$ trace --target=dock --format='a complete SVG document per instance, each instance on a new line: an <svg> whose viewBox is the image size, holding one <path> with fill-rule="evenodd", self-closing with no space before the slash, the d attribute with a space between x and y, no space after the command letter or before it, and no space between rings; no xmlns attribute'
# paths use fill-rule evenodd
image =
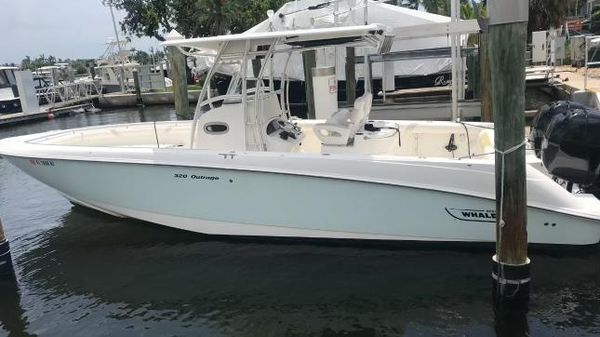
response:
<svg viewBox="0 0 600 337"><path fill-rule="evenodd" d="M14 124L53 118L70 113L74 110L81 108L93 108L92 102L98 99L101 95L101 87L99 81L84 81L54 85L37 89L29 95L21 96L22 108L28 111L6 114L0 114L0 126L5 126ZM28 104L22 103L25 96ZM39 104L43 102L46 104Z"/></svg>
<svg viewBox="0 0 600 337"><path fill-rule="evenodd" d="M103 94L98 97L99 105L97 106L101 108L124 107L137 106L137 97L135 93L112 93L110 94ZM142 92L141 94L142 100L144 105L174 104L174 93L171 91L165 91L161 92ZM188 100L191 102L197 102L198 98L200 94L200 90L188 90Z"/></svg>
<svg viewBox="0 0 600 337"><path fill-rule="evenodd" d="M42 120L46 120L65 115L72 113L73 111L81 108L85 109L94 106L90 103L82 103L84 104L79 104L55 108L47 107L40 107L39 111L35 112L21 112L17 113L5 114L0 115L0 127L16 124L29 122Z"/></svg>
<svg viewBox="0 0 600 337"><path fill-rule="evenodd" d="M13 113L7 114L0 114L0 127L16 124L50 119L67 115L78 109L97 108L108 108L129 107L137 105L136 97L136 93L113 93L101 95L103 94L88 95L77 100L73 99L53 104L48 104L40 106L38 111ZM142 92L143 105L162 105L173 104L174 100L173 92L168 91L164 92ZM192 102L197 102L200 90L190 90L188 94L188 99Z"/></svg>

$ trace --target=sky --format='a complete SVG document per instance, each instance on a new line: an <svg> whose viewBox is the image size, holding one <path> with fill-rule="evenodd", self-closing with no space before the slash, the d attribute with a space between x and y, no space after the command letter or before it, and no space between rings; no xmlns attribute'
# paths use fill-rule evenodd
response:
<svg viewBox="0 0 600 337"><path fill-rule="evenodd" d="M13 62L19 64L24 57L28 55L34 58L41 54L52 55L58 58L99 58L105 50L105 44L109 38L114 38L114 32L109 8L102 5L101 0L0 0L0 64ZM133 37L131 47L147 51L151 46L160 48L160 42L152 38L144 38L140 39ZM114 11L117 20L125 16L124 12Z"/></svg>

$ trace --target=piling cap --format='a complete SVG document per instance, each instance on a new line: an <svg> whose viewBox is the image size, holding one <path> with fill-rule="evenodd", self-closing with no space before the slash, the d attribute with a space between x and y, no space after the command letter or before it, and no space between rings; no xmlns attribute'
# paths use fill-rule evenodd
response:
<svg viewBox="0 0 600 337"><path fill-rule="evenodd" d="M488 2L489 24L494 25L522 22L528 22L529 5L529 1L517 0L507 0Z"/></svg>

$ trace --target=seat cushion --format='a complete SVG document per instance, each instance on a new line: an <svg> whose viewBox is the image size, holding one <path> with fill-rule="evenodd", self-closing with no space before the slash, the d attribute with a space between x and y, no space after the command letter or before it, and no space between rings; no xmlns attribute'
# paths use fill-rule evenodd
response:
<svg viewBox="0 0 600 337"><path fill-rule="evenodd" d="M345 109L341 109L336 112L323 123L316 124L313 129L315 133L323 145L346 145L351 141L358 130L364 125L368 118L371 107L372 99L372 94L368 92L356 99L352 111Z"/></svg>
<svg viewBox="0 0 600 337"><path fill-rule="evenodd" d="M365 123L368 119L371 107L372 101L372 93L367 92L355 100L355 104L350 117L352 125L352 134L354 135Z"/></svg>
<svg viewBox="0 0 600 337"><path fill-rule="evenodd" d="M314 125L313 129L317 137L318 137L322 144L329 145L347 145L350 135L351 130L349 126L343 126L336 124L325 123L322 123Z"/></svg>

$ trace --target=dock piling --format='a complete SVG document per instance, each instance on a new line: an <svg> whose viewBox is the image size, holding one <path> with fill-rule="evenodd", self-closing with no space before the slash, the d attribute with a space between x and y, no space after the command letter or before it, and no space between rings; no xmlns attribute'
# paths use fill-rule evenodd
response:
<svg viewBox="0 0 600 337"><path fill-rule="evenodd" d="M346 47L346 54L345 73L346 83L345 81L346 98L346 102L347 106L352 106L356 98L356 86L355 63L355 47Z"/></svg>
<svg viewBox="0 0 600 337"><path fill-rule="evenodd" d="M5 236L3 228L1 218L0 221L0 280L5 279L9 279L14 278L14 273L10 251L9 243Z"/></svg>
<svg viewBox="0 0 600 337"><path fill-rule="evenodd" d="M493 0L488 3L490 16L487 39L489 55L491 94L495 126L496 168L496 253L493 258L493 269L494 293L497 306L507 302L515 303L526 302L529 295L530 275L529 271L530 261L527 255L527 211L524 118L523 112L525 108L525 55L527 36L528 2L520 0Z"/></svg>
<svg viewBox="0 0 600 337"><path fill-rule="evenodd" d="M484 28L479 37L480 49L479 57L480 67L480 90L481 112L481 120L484 122L492 122L493 120L492 102L491 93L491 80L488 46L488 38L487 27Z"/></svg>
<svg viewBox="0 0 600 337"><path fill-rule="evenodd" d="M170 75L173 82L174 97L175 109L178 116L185 119L190 119L193 117L190 112L188 96L188 90L186 70L186 56L175 46L167 46L170 68Z"/></svg>
<svg viewBox="0 0 600 337"><path fill-rule="evenodd" d="M302 51L303 66L304 70L306 99L307 107L307 119L315 119L316 117L315 113L314 100L313 86L312 77L312 68L316 67L316 54L315 50Z"/></svg>
<svg viewBox="0 0 600 337"><path fill-rule="evenodd" d="M134 83L136 95L136 101L138 106L143 106L143 100L141 91L141 87L139 77L139 73L137 70L133 70L132 74L133 74Z"/></svg>

